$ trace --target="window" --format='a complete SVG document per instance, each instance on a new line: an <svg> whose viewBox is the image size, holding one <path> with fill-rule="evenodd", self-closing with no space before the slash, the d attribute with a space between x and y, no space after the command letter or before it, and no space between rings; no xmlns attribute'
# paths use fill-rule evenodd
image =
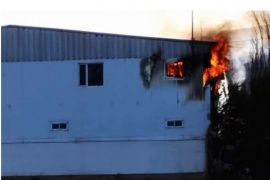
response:
<svg viewBox="0 0 270 180"><path fill-rule="evenodd" d="M166 68L165 66L166 72L166 77L171 78L182 79L184 78L184 74L183 61L179 60L178 60L174 62L166 62Z"/></svg>
<svg viewBox="0 0 270 180"><path fill-rule="evenodd" d="M68 122L51 122L51 130L68 130Z"/></svg>
<svg viewBox="0 0 270 180"><path fill-rule="evenodd" d="M103 84L103 64L101 63L93 63L89 64L79 64L79 82L80 86L102 86Z"/></svg>
<svg viewBox="0 0 270 180"><path fill-rule="evenodd" d="M183 127L183 120L167 120L166 122L166 126L169 127Z"/></svg>

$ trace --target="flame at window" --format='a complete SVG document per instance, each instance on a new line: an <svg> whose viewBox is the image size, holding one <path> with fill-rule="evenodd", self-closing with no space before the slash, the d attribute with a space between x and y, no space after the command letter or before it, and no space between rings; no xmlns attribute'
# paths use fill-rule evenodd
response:
<svg viewBox="0 0 270 180"><path fill-rule="evenodd" d="M183 69L183 63L182 61L178 61L176 62L166 63L166 68L167 76L172 77L184 78L182 77L184 76Z"/></svg>
<svg viewBox="0 0 270 180"><path fill-rule="evenodd" d="M227 58L228 53L230 49L229 43L227 38L226 36L218 35L218 36L214 38L214 39L218 41L217 45L214 46L211 51L211 57L210 61L211 67L204 69L203 76L203 86L205 86L209 80L219 76L220 75L227 71L229 67L229 61Z"/></svg>

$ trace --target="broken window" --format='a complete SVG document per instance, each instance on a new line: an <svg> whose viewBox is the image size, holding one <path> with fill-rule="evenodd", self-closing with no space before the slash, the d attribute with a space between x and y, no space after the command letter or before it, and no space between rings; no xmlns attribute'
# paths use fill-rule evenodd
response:
<svg viewBox="0 0 270 180"><path fill-rule="evenodd" d="M93 63L89 64L80 64L79 67L79 84L82 86L102 86L103 84L103 63Z"/></svg>
<svg viewBox="0 0 270 180"><path fill-rule="evenodd" d="M167 77L178 78L180 79L184 78L184 74L183 61L179 60L175 61L177 62L166 62L166 75Z"/></svg>

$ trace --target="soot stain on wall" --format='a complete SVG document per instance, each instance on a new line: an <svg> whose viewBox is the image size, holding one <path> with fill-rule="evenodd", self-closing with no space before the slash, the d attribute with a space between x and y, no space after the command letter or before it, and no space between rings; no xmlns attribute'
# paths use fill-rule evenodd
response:
<svg viewBox="0 0 270 180"><path fill-rule="evenodd" d="M153 53L151 57L149 57L141 59L140 64L140 74L144 87L148 89L151 87L151 82L153 78L159 71L163 70L164 63L165 59L162 58L162 52L160 48L157 52Z"/></svg>
<svg viewBox="0 0 270 180"><path fill-rule="evenodd" d="M211 55L210 51L208 52L203 52L199 51L195 43L193 54L189 53L181 57L177 58L176 62L182 61L183 63L184 79L176 79L167 81L167 83L173 83L179 86L183 86L187 87L187 100L204 100L204 89L202 80L203 72L204 68L208 67ZM162 52L160 48L158 51L154 53L149 57L141 59L140 64L140 74L144 87L147 89L151 88L152 83L155 76L159 73L164 72L165 75L166 58L162 57Z"/></svg>

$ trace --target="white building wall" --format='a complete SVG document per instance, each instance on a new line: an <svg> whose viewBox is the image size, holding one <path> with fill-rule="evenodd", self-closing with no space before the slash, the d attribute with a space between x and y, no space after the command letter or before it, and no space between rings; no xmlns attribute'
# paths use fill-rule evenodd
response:
<svg viewBox="0 0 270 180"><path fill-rule="evenodd" d="M206 91L205 101L193 101L187 100L188 87L176 85L175 81L165 79L163 73L156 77L150 89L145 89L140 78L139 59L127 59L111 60L30 62L2 63L2 165L2 175L34 175L38 173L44 175L55 174L87 174L92 173L96 174L139 173L199 172L204 170L205 157L204 136L209 123L207 116L210 110L210 89ZM78 63L91 63L93 62L104 62L104 85L100 87L79 87L79 78ZM166 128L166 118L182 118L184 122L184 128ZM68 131L51 131L51 121L68 121Z"/></svg>
<svg viewBox="0 0 270 180"><path fill-rule="evenodd" d="M78 143L50 143L28 144L4 144L2 147L2 153L5 153L2 157L2 175L6 176L25 175L68 175L91 174L138 174L161 173L168 173L203 172L205 165L205 157L204 141L142 141L120 142L100 142Z"/></svg>

